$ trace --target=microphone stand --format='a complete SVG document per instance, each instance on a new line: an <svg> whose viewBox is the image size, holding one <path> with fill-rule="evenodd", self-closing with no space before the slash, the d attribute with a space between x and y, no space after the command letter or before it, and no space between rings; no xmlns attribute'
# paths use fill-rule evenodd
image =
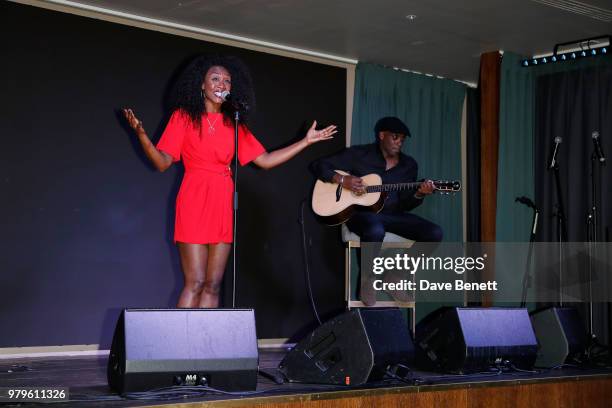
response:
<svg viewBox="0 0 612 408"><path fill-rule="evenodd" d="M559 173L558 159L552 167L554 176L555 185L557 201L555 215L557 218L557 236L559 252L559 306L563 307L563 279L562 281L563 273L563 242L567 242L566 220Z"/></svg>
<svg viewBox="0 0 612 408"><path fill-rule="evenodd" d="M526 308L526 300L528 288L531 286L531 263L533 247L535 241L537 229L539 213L539 210L534 205L533 210L533 214L532 225L529 244L525 270L523 278L522 287L522 292L520 308Z"/></svg>
<svg viewBox="0 0 612 408"><path fill-rule="evenodd" d="M591 166L590 173L591 181L590 210L587 216L587 233L588 251L589 291L589 335L591 339L595 339L595 335L593 331L593 305L592 282L594 265L593 264L593 246L597 241L597 195L596 168L596 162L600 160L595 151L592 152L591 159Z"/></svg>
<svg viewBox="0 0 612 408"><path fill-rule="evenodd" d="M233 277L232 300L232 308L236 308L236 284L237 270L236 266L237 250L237 223L238 201L238 192L237 188L238 184L238 135L240 119L240 112L237 108L234 113L234 138L235 146L233 182L234 180L233 207L233 250L232 254L233 268Z"/></svg>

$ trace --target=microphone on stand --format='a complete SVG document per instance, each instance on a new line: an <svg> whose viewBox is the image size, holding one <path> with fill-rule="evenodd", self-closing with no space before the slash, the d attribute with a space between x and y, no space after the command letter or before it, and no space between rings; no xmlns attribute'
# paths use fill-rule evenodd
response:
<svg viewBox="0 0 612 408"><path fill-rule="evenodd" d="M520 196L522 197L516 197L515 202L518 202L527 206L535 210L536 210L536 207L533 201L529 198L525 196Z"/></svg>
<svg viewBox="0 0 612 408"><path fill-rule="evenodd" d="M534 213L534 217L532 225L531 240L533 241L535 238L537 231L538 220L539 212L533 201L529 198L525 196L520 196L522 197L516 197L515 202L518 202L525 205L530 208L533 209ZM530 250L531 252L531 247Z"/></svg>
<svg viewBox="0 0 612 408"><path fill-rule="evenodd" d="M250 109L249 105L244 101L237 98L228 91L224 91L222 92L215 92L215 95L222 99L236 110L245 112Z"/></svg>
<svg viewBox="0 0 612 408"><path fill-rule="evenodd" d="M553 169L555 167L556 163L556 157L558 152L559 146L562 142L562 138L559 136L558 136L554 138L554 141L555 145L551 161L549 167L549 169Z"/></svg>
<svg viewBox="0 0 612 408"><path fill-rule="evenodd" d="M593 131L591 136L593 141L596 156L597 156L599 161L602 165L606 165L605 164L606 159L603 153L603 150L600 142L599 137L600 136L598 131Z"/></svg>

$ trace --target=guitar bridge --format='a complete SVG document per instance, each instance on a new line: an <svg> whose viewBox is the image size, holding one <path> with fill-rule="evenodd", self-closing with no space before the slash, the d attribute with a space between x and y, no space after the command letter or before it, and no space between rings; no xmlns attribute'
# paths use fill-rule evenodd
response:
<svg viewBox="0 0 612 408"><path fill-rule="evenodd" d="M342 185L340 184L338 184L338 186L336 190L336 202L340 201L340 200L342 193Z"/></svg>

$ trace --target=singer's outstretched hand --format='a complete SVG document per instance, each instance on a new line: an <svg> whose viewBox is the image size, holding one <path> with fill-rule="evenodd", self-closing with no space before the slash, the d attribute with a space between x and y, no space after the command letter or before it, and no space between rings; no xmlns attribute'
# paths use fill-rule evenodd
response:
<svg viewBox="0 0 612 408"><path fill-rule="evenodd" d="M139 132L144 130L143 127L142 121L137 118L133 112L131 108L123 108L123 113L131 128L138 133Z"/></svg>
<svg viewBox="0 0 612 408"><path fill-rule="evenodd" d="M143 127L143 122L137 118L131 108L124 108L123 113L130 126L135 132L141 144L145 154L155 167L158 170L162 172L169 168L173 162L172 157L168 154L157 149L150 140Z"/></svg>
<svg viewBox="0 0 612 408"><path fill-rule="evenodd" d="M332 139L334 134L337 133L336 127L338 126L332 125L320 130L316 130L317 121L315 120L310 128L307 133L305 138L308 145L321 141L325 140Z"/></svg>

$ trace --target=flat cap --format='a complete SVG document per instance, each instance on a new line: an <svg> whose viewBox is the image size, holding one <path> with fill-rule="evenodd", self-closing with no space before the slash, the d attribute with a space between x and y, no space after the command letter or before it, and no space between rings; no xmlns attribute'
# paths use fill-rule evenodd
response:
<svg viewBox="0 0 612 408"><path fill-rule="evenodd" d="M390 131L388 132L403 134L411 138L411 134L408 128L399 118L395 117L385 117L378 120L375 126L374 130L376 135L382 131Z"/></svg>

